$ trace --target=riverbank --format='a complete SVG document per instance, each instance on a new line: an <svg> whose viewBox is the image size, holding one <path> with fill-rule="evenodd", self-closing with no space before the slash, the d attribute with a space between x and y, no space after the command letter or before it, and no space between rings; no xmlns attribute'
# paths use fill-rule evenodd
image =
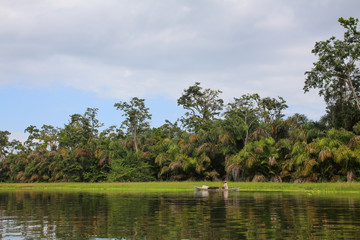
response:
<svg viewBox="0 0 360 240"><path fill-rule="evenodd" d="M96 192L100 191L123 192L180 192L193 191L195 186L200 186L204 185L213 186L221 186L222 182L143 182L145 183L137 182L133 182L129 183L0 183L0 190L34 190L75 191L90 191ZM353 183L304 183L300 184L288 183L264 183L242 182L228 182L229 188L239 187L241 191L256 191L265 192L270 191L293 192L318 193L360 193L360 183L357 182Z"/></svg>

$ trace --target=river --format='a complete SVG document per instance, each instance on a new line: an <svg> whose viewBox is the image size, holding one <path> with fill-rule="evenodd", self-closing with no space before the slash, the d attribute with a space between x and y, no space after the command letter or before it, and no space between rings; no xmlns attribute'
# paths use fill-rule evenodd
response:
<svg viewBox="0 0 360 240"><path fill-rule="evenodd" d="M358 195L352 196L275 193L253 192L239 192L219 193L197 192L173 193L99 193L77 192L33 191L0 191L0 239L160 239L353 239L360 238L360 199Z"/></svg>

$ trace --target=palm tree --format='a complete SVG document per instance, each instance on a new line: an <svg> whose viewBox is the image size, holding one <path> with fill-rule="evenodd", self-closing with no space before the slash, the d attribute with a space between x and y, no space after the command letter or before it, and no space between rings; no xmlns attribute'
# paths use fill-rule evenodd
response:
<svg viewBox="0 0 360 240"><path fill-rule="evenodd" d="M260 140L248 143L243 149L236 154L231 157L227 162L227 178L231 178L234 180L248 180L252 179L255 175L259 174L264 175L267 179L272 175L278 175L279 173L275 170L277 165L276 159L277 155L275 147L275 140L271 138L264 138Z"/></svg>

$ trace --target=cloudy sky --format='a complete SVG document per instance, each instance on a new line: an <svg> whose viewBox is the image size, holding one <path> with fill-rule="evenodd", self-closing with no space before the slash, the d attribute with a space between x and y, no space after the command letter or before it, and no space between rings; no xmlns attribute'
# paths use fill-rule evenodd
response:
<svg viewBox="0 0 360 240"><path fill-rule="evenodd" d="M176 103L184 89L198 81L205 88L223 90L222 97L226 102L247 93L258 93L263 97L283 97L289 106L285 114L302 113L317 121L325 111L325 105L316 90L303 94L304 72L311 69L313 62L317 59L310 53L316 41L326 40L333 35L342 38L343 29L337 21L339 17L359 17L360 1L356 0L158 0L63 0L59 1L45 0L0 0L0 130L9 130L14 138L21 139L25 128L30 125L41 126L45 124L61 127L68 122L70 114L85 112L87 107L99 108L98 118L107 126L121 124L121 113L113 107L114 103L130 99L135 96L145 99L152 115L152 127L161 126L167 118L173 122L182 115L183 111Z"/></svg>

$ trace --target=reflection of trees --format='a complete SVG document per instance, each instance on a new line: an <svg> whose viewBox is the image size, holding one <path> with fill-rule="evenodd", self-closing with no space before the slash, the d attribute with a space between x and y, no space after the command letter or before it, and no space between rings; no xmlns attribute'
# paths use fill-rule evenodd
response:
<svg viewBox="0 0 360 240"><path fill-rule="evenodd" d="M0 238L7 234L12 229L22 233L22 237L47 238L59 238L63 239L99 237L103 238L148 239L258 239L289 239L298 236L305 239L326 237L333 238L351 238L356 231L360 231L358 224L360 215L359 202L357 198L338 198L318 197L303 195L286 195L279 193L230 193L228 197L221 193L211 193L204 197L196 195L184 194L102 194L51 192L13 192L0 192Z"/></svg>
<svg viewBox="0 0 360 240"><path fill-rule="evenodd" d="M236 219L241 223L239 224L246 233L246 237L252 239L290 239L296 236L304 239L323 238L326 236L334 239L351 238L354 233L358 232L360 229L353 221L360 218L356 216L360 213L360 208L354 209L347 201L359 203L357 199L351 198L350 199L300 195L292 195L260 193L250 193L247 198L243 196L237 201L231 202L234 204L229 204L227 210L227 218Z"/></svg>

